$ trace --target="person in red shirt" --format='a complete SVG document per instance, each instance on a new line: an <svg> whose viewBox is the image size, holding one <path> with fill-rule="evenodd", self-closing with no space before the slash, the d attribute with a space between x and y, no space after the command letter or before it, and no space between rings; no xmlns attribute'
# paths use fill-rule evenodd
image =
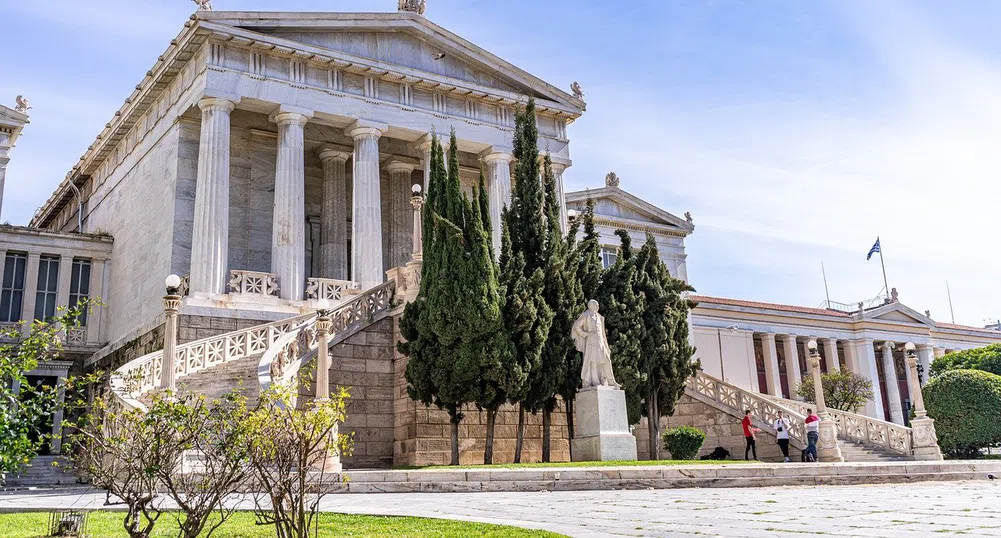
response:
<svg viewBox="0 0 1001 538"><path fill-rule="evenodd" d="M807 415L804 422L806 427L807 434L808 446L806 451L807 455L807 461L813 462L818 461L817 447L817 443L819 439L819 428L820 418L814 414L812 409L807 409Z"/></svg>
<svg viewBox="0 0 1001 538"><path fill-rule="evenodd" d="M745 460L747 460L749 453L753 455L754 460L758 460L756 453L756 439L755 434L761 431L752 425L752 420L750 416L751 412L749 409L745 411L745 416L741 422L746 443L745 450Z"/></svg>

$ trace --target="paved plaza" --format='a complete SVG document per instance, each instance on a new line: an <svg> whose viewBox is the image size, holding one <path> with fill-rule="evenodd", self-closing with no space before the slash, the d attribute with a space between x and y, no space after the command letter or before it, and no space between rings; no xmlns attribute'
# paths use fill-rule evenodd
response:
<svg viewBox="0 0 1001 538"><path fill-rule="evenodd" d="M493 493L340 494L325 497L322 510L361 514L403 515L446 518L513 525L550 530L577 537L606 536L716 536L739 537L821 535L884 537L913 537L937 534L963 534L977 536L1001 536L1001 485L994 481L980 481L861 486L838 486L579 492ZM0 494L1 511L69 507L101 507L105 495L81 490Z"/></svg>

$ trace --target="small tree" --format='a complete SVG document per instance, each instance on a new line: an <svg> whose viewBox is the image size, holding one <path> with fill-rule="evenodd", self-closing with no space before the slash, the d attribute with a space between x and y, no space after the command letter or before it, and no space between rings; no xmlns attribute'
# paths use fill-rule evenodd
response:
<svg viewBox="0 0 1001 538"><path fill-rule="evenodd" d="M922 389L928 415L934 419L938 442L943 451L954 457L967 458L980 457L980 449L1001 444L1001 398L1001 376L977 370L951 370L935 377Z"/></svg>
<svg viewBox="0 0 1001 538"><path fill-rule="evenodd" d="M345 405L348 393L344 387L332 393L327 401L316 401L307 409L297 409L295 403L296 386L271 385L261 396L259 406L247 416L245 434L248 439L250 471L255 492L255 514L260 525L274 525L277 538L307 538L316 522L319 503L323 496L324 470L330 457L336 454L346 454L350 448L350 438L336 433L338 426L346 418Z"/></svg>
<svg viewBox="0 0 1001 538"><path fill-rule="evenodd" d="M663 434L663 442L664 446L669 452L672 458L678 460L693 460L698 454L706 438L706 434L700 429L688 425L666 430Z"/></svg>
<svg viewBox="0 0 1001 538"><path fill-rule="evenodd" d="M871 381L862 375L845 370L823 374L821 380L826 406L851 413L857 413L866 403L874 397L873 385ZM806 401L814 403L814 384L812 376L806 376L797 389L797 394Z"/></svg>
<svg viewBox="0 0 1001 538"><path fill-rule="evenodd" d="M33 320L27 335L23 337L18 327L0 328L0 485L6 475L17 473L36 456L43 445L50 441L51 433L43 430L40 426L47 423L60 406L57 387L33 386L28 383L25 373L36 368L40 362L56 359L63 353L62 334L79 325L78 321L81 314L99 302L95 300L84 300L71 309L60 308L58 317L43 321ZM77 384L71 380L67 380L68 389Z"/></svg>
<svg viewBox="0 0 1001 538"><path fill-rule="evenodd" d="M180 509L174 515L184 538L208 537L232 515L236 505L227 506L223 503L227 497L235 493L247 475L250 437L248 433L246 398L236 390L208 403L203 395L185 395L181 399L158 402L150 411L149 420L164 422L173 431L177 441L158 445L163 454L159 459L166 463L156 471L167 493ZM185 454L198 454L197 464L185 463ZM209 519L214 512L220 516L216 519Z"/></svg>
<svg viewBox="0 0 1001 538"><path fill-rule="evenodd" d="M155 502L159 483L159 472L178 463L172 456L182 450L183 441L175 427L180 417L175 415L179 410L164 393L158 391L152 394L149 411L135 408L123 408L116 404L111 394L94 400L89 413L68 425L72 430L71 438L73 449L70 458L75 468L83 474L90 477L93 484L119 499L127 507L122 526L131 538L148 538L162 512Z"/></svg>
<svg viewBox="0 0 1001 538"><path fill-rule="evenodd" d="M960 369L968 369L985 371L1001 375L1001 344L993 344L983 347L949 353L934 359L930 367L930 377L934 377L948 371Z"/></svg>

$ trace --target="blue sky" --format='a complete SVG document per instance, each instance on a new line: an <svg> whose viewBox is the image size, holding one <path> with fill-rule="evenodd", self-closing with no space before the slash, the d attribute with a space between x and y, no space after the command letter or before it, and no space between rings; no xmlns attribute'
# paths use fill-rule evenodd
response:
<svg viewBox="0 0 1001 538"><path fill-rule="evenodd" d="M607 171L617 171L623 188L679 215L691 210L698 228L687 241L690 279L699 293L816 306L825 298L820 265L825 264L832 299L850 304L875 295L883 286L878 259L866 262L865 255L878 234L882 238L888 276L905 304L948 322L947 279L950 283L957 322L978 325L1001 315L999 228L995 221L1001 172L1001 50L995 37L1001 2L742 1L428 0L428 18L561 88L580 80L589 111L569 129L574 166L566 172L567 190L600 186ZM31 122L12 154L1 220L23 225L71 167L195 8L188 0L53 0L28 2L0 1L0 20L18 22L4 28L8 52L0 56L0 101L10 106L19 92L31 99ZM392 11L396 0L214 0L216 10Z"/></svg>

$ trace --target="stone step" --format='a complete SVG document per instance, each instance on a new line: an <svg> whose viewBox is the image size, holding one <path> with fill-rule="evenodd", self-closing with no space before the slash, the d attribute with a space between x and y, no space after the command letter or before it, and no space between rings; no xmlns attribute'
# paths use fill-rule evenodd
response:
<svg viewBox="0 0 1001 538"><path fill-rule="evenodd" d="M71 485L83 482L74 472L68 460L60 456L39 456L32 459L31 463L17 475L8 476L4 487L26 487Z"/></svg>

